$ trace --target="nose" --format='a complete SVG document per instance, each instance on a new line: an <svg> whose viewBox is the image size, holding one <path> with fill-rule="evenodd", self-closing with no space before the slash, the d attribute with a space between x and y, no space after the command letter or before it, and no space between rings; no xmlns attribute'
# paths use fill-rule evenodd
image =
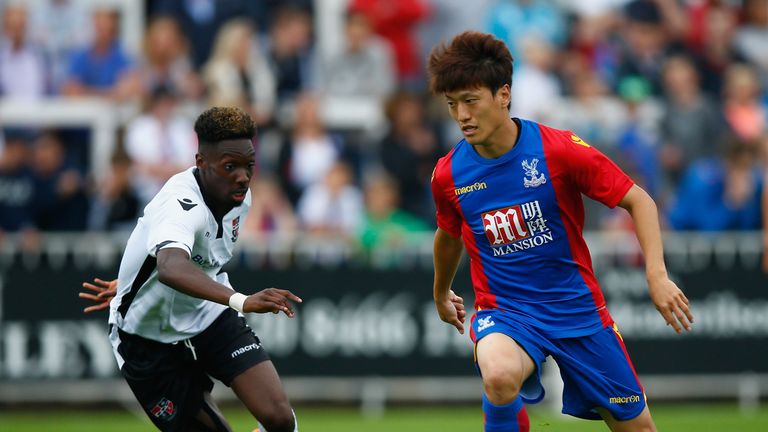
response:
<svg viewBox="0 0 768 432"><path fill-rule="evenodd" d="M462 122L468 121L471 117L471 115L468 108L464 104L460 103L457 106L457 120L458 120Z"/></svg>
<svg viewBox="0 0 768 432"><path fill-rule="evenodd" d="M253 174L253 170L248 168L244 168L235 169L235 181L239 187L243 187L248 185Z"/></svg>

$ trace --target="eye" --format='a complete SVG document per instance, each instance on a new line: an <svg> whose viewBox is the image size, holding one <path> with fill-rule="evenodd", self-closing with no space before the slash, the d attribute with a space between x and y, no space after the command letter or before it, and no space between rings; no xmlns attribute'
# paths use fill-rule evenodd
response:
<svg viewBox="0 0 768 432"><path fill-rule="evenodd" d="M476 102L477 99L473 98L469 98L468 100L467 98L465 102L469 104Z"/></svg>
<svg viewBox="0 0 768 432"><path fill-rule="evenodd" d="M234 164L230 163L226 163L224 166L224 169L227 171L232 171L234 168Z"/></svg>
<svg viewBox="0 0 768 432"><path fill-rule="evenodd" d="M248 162L248 166L249 170L253 170L255 166L255 163L254 162L250 162L249 164Z"/></svg>
<svg viewBox="0 0 768 432"><path fill-rule="evenodd" d="M450 108L453 108L456 104L456 103L452 101L448 101L447 103Z"/></svg>

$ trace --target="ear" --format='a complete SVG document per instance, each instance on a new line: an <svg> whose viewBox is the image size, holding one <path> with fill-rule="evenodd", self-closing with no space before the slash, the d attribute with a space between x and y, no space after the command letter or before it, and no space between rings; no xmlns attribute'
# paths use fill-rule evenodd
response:
<svg viewBox="0 0 768 432"><path fill-rule="evenodd" d="M506 110L510 102L511 98L511 89L509 84L505 84L497 90L496 97L499 102L502 109Z"/></svg>
<svg viewBox="0 0 768 432"><path fill-rule="evenodd" d="M198 152L195 156L196 167L201 170L202 170L206 167L207 163L207 162L202 154Z"/></svg>

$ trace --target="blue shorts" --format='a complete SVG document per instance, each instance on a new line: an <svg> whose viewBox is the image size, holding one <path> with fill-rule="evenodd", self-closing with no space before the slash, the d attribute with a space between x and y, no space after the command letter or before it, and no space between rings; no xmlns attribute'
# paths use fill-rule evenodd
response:
<svg viewBox="0 0 768 432"><path fill-rule="evenodd" d="M551 356L558 364L564 384L562 413L585 419L601 419L595 408L604 407L616 420L625 421L637 417L646 406L645 395L620 335L616 327L607 327L591 335L572 338L550 339L528 324L520 322L510 313L496 309L478 311L473 317L471 324L471 337L475 344L485 336L494 333L502 333L513 339L526 351L536 366L536 370L523 384L520 394L524 402L530 404L539 402L544 396L544 390L540 378L540 369L547 356Z"/></svg>

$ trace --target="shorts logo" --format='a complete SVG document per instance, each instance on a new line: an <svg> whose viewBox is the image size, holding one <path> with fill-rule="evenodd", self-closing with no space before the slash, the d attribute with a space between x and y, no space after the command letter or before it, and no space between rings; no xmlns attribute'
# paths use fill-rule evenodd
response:
<svg viewBox="0 0 768 432"><path fill-rule="evenodd" d="M478 326L477 331L479 332L484 330L495 325L495 322L493 321L491 316L489 316L482 318L478 319Z"/></svg>
<svg viewBox="0 0 768 432"><path fill-rule="evenodd" d="M633 396L624 397L620 396L616 397L610 397L609 399L609 403L612 404L620 404L635 403L640 402L640 396L638 395L631 395Z"/></svg>
<svg viewBox="0 0 768 432"><path fill-rule="evenodd" d="M168 399L164 397L149 411L156 418L167 421L171 420L175 416L176 412L173 402Z"/></svg>
<svg viewBox="0 0 768 432"><path fill-rule="evenodd" d="M524 184L525 188L533 187L537 187L541 185L546 183L547 181L543 173L539 175L539 171L537 169L537 165L539 161L536 157L529 164L528 160L522 160L522 166L525 172Z"/></svg>
<svg viewBox="0 0 768 432"><path fill-rule="evenodd" d="M239 232L239 222L240 218L239 216L232 220L232 235L231 240L233 243L237 241Z"/></svg>
<svg viewBox="0 0 768 432"><path fill-rule="evenodd" d="M254 344L247 345L240 348L236 350L231 353L231 358L234 358L248 351L261 349L260 348L262 347L258 344L256 343L252 343Z"/></svg>

